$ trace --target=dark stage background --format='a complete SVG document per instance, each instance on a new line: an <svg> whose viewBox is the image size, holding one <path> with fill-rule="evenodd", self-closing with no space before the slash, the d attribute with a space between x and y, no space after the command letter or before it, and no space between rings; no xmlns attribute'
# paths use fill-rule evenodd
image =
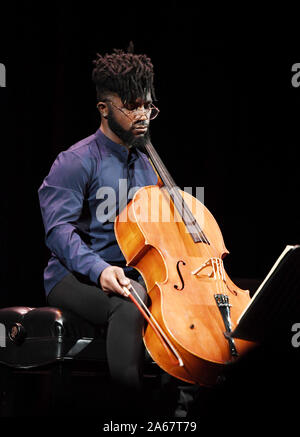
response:
<svg viewBox="0 0 300 437"><path fill-rule="evenodd" d="M257 22L247 26L241 16L240 25L228 26L227 31L212 20L210 29L206 22L206 16L197 8L160 7L152 8L143 13L133 7L116 14L101 12L101 8L64 3L41 9L29 2L15 8L14 15L0 17L2 22L8 24L1 40L1 62L6 65L7 87L1 89L2 199L1 253L2 305L14 303L36 305L43 303L43 288L42 273L49 255L44 245L44 232L39 209L37 191L57 154L79 140L93 133L99 125L94 86L91 80L92 62L97 52L104 53L115 48L126 48L130 40L134 40L136 52L148 53L155 64L157 103L162 113L151 125L152 141L180 188L203 186L206 205L219 223L230 254L226 261L226 269L232 278L263 278L286 244L299 244L298 171L298 119L300 100L300 90L291 85L291 66L297 62L297 40L293 34L281 32L275 25Z"/></svg>
<svg viewBox="0 0 300 437"><path fill-rule="evenodd" d="M43 272L49 254L44 244L44 232L39 209L37 191L58 153L95 131L99 125L94 86L91 80L92 62L97 52L104 53L115 48L126 48L130 40L134 42L136 52L148 53L154 63L157 104L162 113L151 125L152 141L179 187L204 186L205 204L219 223L230 254L224 265L232 279L262 280L287 244L299 244L299 162L298 157L300 89L292 86L292 65L300 61L297 27L279 14L271 19L243 12L231 21L219 14L217 22L215 15L207 15L199 6L181 8L173 3L152 7L129 5L107 11L93 3L76 4L65 2L39 6L28 1L18 5L10 14L1 16L2 31L0 53L0 62L6 65L7 87L0 89L1 121L1 289L0 306L20 305L33 306L44 305Z"/></svg>

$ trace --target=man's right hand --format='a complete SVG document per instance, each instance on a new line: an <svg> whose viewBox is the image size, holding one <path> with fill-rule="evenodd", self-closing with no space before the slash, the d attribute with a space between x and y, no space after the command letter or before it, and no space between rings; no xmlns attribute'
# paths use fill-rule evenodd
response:
<svg viewBox="0 0 300 437"><path fill-rule="evenodd" d="M123 290L122 286L128 287L130 284L130 280L126 277L122 268L115 266L109 266L103 270L100 276L99 282L101 287L103 291L108 292L112 292L125 296L128 294Z"/></svg>

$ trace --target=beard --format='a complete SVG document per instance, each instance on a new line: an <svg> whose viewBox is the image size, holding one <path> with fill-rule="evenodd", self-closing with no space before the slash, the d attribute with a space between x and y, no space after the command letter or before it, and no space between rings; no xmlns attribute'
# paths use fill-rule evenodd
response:
<svg viewBox="0 0 300 437"><path fill-rule="evenodd" d="M107 117L108 125L112 132L120 138L124 143L124 144L130 148L136 148L144 152L145 152L145 146L150 140L150 136L149 129L142 135L136 136L132 133L131 129L125 130L116 120L110 110Z"/></svg>

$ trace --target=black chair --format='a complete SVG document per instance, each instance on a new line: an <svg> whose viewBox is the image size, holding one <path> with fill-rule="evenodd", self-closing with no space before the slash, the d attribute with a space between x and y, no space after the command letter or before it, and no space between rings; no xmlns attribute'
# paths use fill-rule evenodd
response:
<svg viewBox="0 0 300 437"><path fill-rule="evenodd" d="M2 330L5 334L1 341L0 354L1 376L1 399L0 416L13 416L18 388L16 384L16 375L48 375L48 391L47 395L50 400L51 407L59 408L60 401L66 397L66 387L73 371L84 371L88 373L100 372L104 375L108 376L106 357L105 339L106 333L104 328L96 327L71 312L52 307L45 307L35 308L16 306L0 309L0 321ZM16 414L23 414L19 410Z"/></svg>
<svg viewBox="0 0 300 437"><path fill-rule="evenodd" d="M37 415L42 414L58 415L75 414L74 406L71 399L74 388L74 377L84 377L83 389L90 400L85 406L83 399L80 408L81 415L92 413L90 394L87 390L86 376L90 376L90 391L96 392L96 380L101 388L101 395L98 399L109 396L109 386L110 380L107 363L105 342L106 336L106 328L97 327L68 311L52 307L34 308L19 306L0 309L0 385L1 394L0 405L0 417L20 415ZM160 370L147 354L144 375L152 387L159 385ZM35 399L34 404L30 404L29 399ZM40 381L35 382L38 376ZM82 412L85 407L87 412Z"/></svg>

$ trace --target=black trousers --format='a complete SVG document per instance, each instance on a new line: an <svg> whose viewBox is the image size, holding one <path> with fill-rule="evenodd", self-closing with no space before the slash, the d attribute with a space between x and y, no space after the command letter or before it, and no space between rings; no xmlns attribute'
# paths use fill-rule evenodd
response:
<svg viewBox="0 0 300 437"><path fill-rule="evenodd" d="M112 380L118 387L133 391L140 391L142 384L142 365L144 358L144 348L142 338L142 332L144 321L143 317L137 308L130 299L114 293L108 294L96 286L85 283L81 281L71 273L63 278L51 291L48 296L48 302L50 306L55 306L71 311L92 323L98 325L107 325L107 344L106 342L108 364ZM131 278L131 283L142 299L146 304L147 298L147 294L144 286Z"/></svg>

